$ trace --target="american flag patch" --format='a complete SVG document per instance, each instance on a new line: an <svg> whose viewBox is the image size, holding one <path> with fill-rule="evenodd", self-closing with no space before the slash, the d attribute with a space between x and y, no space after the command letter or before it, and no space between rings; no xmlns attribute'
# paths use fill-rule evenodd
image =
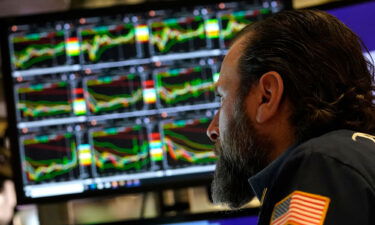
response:
<svg viewBox="0 0 375 225"><path fill-rule="evenodd" d="M317 195L299 191L295 191L275 205L271 218L270 225L284 225L288 224L299 225L323 225L324 221L328 208L330 200L328 197Z"/></svg>

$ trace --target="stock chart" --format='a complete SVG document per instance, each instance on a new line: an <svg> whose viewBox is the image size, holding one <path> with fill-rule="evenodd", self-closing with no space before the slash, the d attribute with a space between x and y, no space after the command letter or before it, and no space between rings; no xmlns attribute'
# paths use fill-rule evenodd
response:
<svg viewBox="0 0 375 225"><path fill-rule="evenodd" d="M63 134L58 134L37 136L23 140L24 152L25 162L24 160L25 171L28 182L37 182L60 179L63 180L73 180L78 178L78 162L77 157L75 136L71 133L67 133Z"/></svg>
<svg viewBox="0 0 375 225"><path fill-rule="evenodd" d="M168 165L173 168L174 167L178 167L185 166L202 164L215 162L216 158L213 149L213 145L205 134L208 125L211 119L205 118L198 118L200 119L180 120L172 121L168 123L163 123L163 130L164 136L163 143L164 149L167 155Z"/></svg>
<svg viewBox="0 0 375 225"><path fill-rule="evenodd" d="M136 44L135 28L133 24L120 24L118 25L114 25L94 27L83 29L79 32L82 39L81 50L83 54L83 58L85 63L94 63L99 62L114 61L137 57Z"/></svg>
<svg viewBox="0 0 375 225"><path fill-rule="evenodd" d="M109 128L102 130L92 132L92 143L95 159L96 170L99 175L101 175L108 173L125 172L138 171L147 168L150 160L149 159L147 136L144 129L140 126L136 126L130 127Z"/></svg>
<svg viewBox="0 0 375 225"><path fill-rule="evenodd" d="M12 59L13 64L16 69L26 69L38 67L51 67L65 64L67 60L66 56L65 45L65 39L63 31L51 31L53 32L38 33L34 33L16 36L14 36L11 40L14 53Z"/></svg>
<svg viewBox="0 0 375 225"><path fill-rule="evenodd" d="M231 40L235 37L237 33L241 30L247 25L259 20L260 16L264 17L270 14L272 12L269 10L265 9L260 9L262 10L239 11L234 12L220 13L219 16L221 23L222 30L221 31L221 36L225 47L229 47L230 43Z"/></svg>
<svg viewBox="0 0 375 225"><path fill-rule="evenodd" d="M22 118L31 120L34 119L62 115L68 115L72 112L71 99L71 94L69 88L69 83L62 81L61 82L49 83L28 84L18 87L17 91L19 100L17 106Z"/></svg>
<svg viewBox="0 0 375 225"><path fill-rule="evenodd" d="M96 114L118 110L122 110L133 111L139 110L143 105L143 91L141 82L140 77L134 74L124 74L126 75L106 76L101 76L89 79L86 81L87 91L86 89L87 103L91 113Z"/></svg>
<svg viewBox="0 0 375 225"><path fill-rule="evenodd" d="M172 68L165 71L161 71L156 73L158 95L160 98L160 104L165 107L176 106L176 105L200 103L205 102L210 102L214 101L215 96L214 95L213 75L211 69L207 67L195 66L196 67L184 68L178 68L174 69Z"/></svg>
<svg viewBox="0 0 375 225"><path fill-rule="evenodd" d="M164 54L174 52L187 52L201 49L207 46L205 30L204 21L202 17L197 16L195 17L177 18L173 18L160 21L151 22L151 36L150 40L152 48L154 54Z"/></svg>

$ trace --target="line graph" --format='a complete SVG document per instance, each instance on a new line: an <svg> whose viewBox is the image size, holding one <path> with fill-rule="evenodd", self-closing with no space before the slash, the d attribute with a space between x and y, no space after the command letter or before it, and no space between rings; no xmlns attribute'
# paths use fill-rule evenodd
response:
<svg viewBox="0 0 375 225"><path fill-rule="evenodd" d="M29 182L40 182L50 180L67 179L71 180L77 178L78 174L77 169L78 165L75 136L69 132L65 134L41 135L26 139L23 142L24 150L25 152L24 171Z"/></svg>
<svg viewBox="0 0 375 225"><path fill-rule="evenodd" d="M71 99L71 94L69 88L69 83L62 81L60 82L41 84L29 84L21 86L17 88L17 92L19 100L17 107L23 119L36 119L44 117L67 115L72 112Z"/></svg>
<svg viewBox="0 0 375 225"><path fill-rule="evenodd" d="M220 35L224 41L225 48L229 47L230 41L235 37L237 33L241 30L247 25L252 23L258 20L258 15L261 13L266 13L266 10L254 10L250 11L241 11L233 12L222 14L219 16L221 23L221 31Z"/></svg>
<svg viewBox="0 0 375 225"><path fill-rule="evenodd" d="M194 17L177 18L162 20L164 21L155 21L151 23L151 35L150 42L152 46L153 51L157 54L163 54L175 52L184 52L198 50L207 46L206 40L205 23L202 17L196 16Z"/></svg>
<svg viewBox="0 0 375 225"><path fill-rule="evenodd" d="M142 84L139 76L132 74L126 74L128 75L106 76L100 76L95 79L90 79L86 81L87 89L85 92L85 94L90 111L94 114L96 114L118 110L127 111L140 109L143 105L143 97Z"/></svg>
<svg viewBox="0 0 375 225"><path fill-rule="evenodd" d="M84 29L79 32L82 38L81 51L84 55L85 62L95 62L116 61L136 57L137 53L135 43L136 45L136 36L135 29L134 25L130 24L121 24L119 25L101 26Z"/></svg>
<svg viewBox="0 0 375 225"><path fill-rule="evenodd" d="M163 142L163 148L167 155L167 159L169 167L178 167L192 165L204 164L211 163L215 162L216 158L213 151L213 145L205 134L208 125L210 121L208 118L199 118L201 119L179 120L170 122L163 124L163 131L164 135Z"/></svg>
<svg viewBox="0 0 375 225"><path fill-rule="evenodd" d="M143 127L139 126L135 126L133 127L125 127L109 128L98 131L92 131L92 138L95 160L97 171L100 175L105 175L109 173L118 173L139 171L148 168L150 160L148 151L147 136Z"/></svg>
<svg viewBox="0 0 375 225"><path fill-rule="evenodd" d="M48 67L60 65L64 65L66 63L65 44L64 31L51 31L53 32L37 33L28 34L21 36L14 36L10 39L13 46L13 52L11 56L12 63L16 69L26 69L40 67Z"/></svg>
<svg viewBox="0 0 375 225"><path fill-rule="evenodd" d="M160 98L160 104L165 107L169 107L179 105L195 103L210 102L214 101L214 88L211 69L207 67L195 66L195 67L171 69L157 72L156 74L157 86L157 91Z"/></svg>

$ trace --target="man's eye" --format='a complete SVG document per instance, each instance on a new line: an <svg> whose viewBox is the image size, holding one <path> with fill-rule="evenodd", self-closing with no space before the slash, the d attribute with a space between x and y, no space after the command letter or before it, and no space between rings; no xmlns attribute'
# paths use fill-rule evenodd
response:
<svg viewBox="0 0 375 225"><path fill-rule="evenodd" d="M220 105L221 106L223 102L223 97L221 95L217 94L216 97L218 98Z"/></svg>

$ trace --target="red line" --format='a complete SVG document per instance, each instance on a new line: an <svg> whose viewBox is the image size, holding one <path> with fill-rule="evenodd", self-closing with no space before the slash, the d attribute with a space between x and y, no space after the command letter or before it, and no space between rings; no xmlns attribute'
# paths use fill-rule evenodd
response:
<svg viewBox="0 0 375 225"><path fill-rule="evenodd" d="M292 219L294 218L295 219L302 220L303 221L312 224L310 223L315 224L319 224L319 221L318 223L316 222L311 221L300 218L296 216L290 216L291 219L287 221L293 221L299 223L296 221Z"/></svg>
<svg viewBox="0 0 375 225"><path fill-rule="evenodd" d="M138 154L136 152L135 154L123 153L119 152L113 149L102 147L95 146L95 148L98 152L102 153L103 152L108 152L114 155L120 156L122 157L129 156L133 156Z"/></svg>
<svg viewBox="0 0 375 225"><path fill-rule="evenodd" d="M297 199L304 202L309 203L313 205L321 206L325 206L325 203L318 203L314 202L304 199L300 198L297 196L293 196L292 199L293 202L293 199Z"/></svg>
<svg viewBox="0 0 375 225"><path fill-rule="evenodd" d="M131 86L135 87L139 87L141 86L140 82L136 82L122 81L115 81L115 82L103 84L97 84L91 85L89 86L100 87L119 87L117 86L123 87L127 87Z"/></svg>
<svg viewBox="0 0 375 225"><path fill-rule="evenodd" d="M314 199L319 201L323 201L326 202L326 200L321 198L309 196L310 195L306 195L302 193L297 193L293 195L296 196L300 195L304 197Z"/></svg>
<svg viewBox="0 0 375 225"><path fill-rule="evenodd" d="M312 214L317 214L317 213L313 211L309 211L309 210L313 210L312 209L311 207L306 208L308 207L298 205L295 205L291 206L291 208L295 208L301 210L306 211ZM313 209L314 210L318 210L320 211L320 215L319 213L320 216L323 210L321 209Z"/></svg>
<svg viewBox="0 0 375 225"><path fill-rule="evenodd" d="M50 33L45 37L49 38L52 38L56 36L56 33L54 32Z"/></svg>
<svg viewBox="0 0 375 225"><path fill-rule="evenodd" d="M66 147L60 146L55 146L43 144L31 144L27 147L32 148L36 148L45 150L49 150L61 152L66 152L70 150Z"/></svg>
<svg viewBox="0 0 375 225"><path fill-rule="evenodd" d="M313 218L318 219L322 216L322 213L318 214L314 213L316 214L308 212L305 210L300 210L302 211L306 212L304 213L315 214L313 215L319 217L317 218L313 217L307 214L306 214L299 212L296 211L295 208L292 208L288 211L293 212L297 214L302 215L304 216Z"/></svg>
<svg viewBox="0 0 375 225"><path fill-rule="evenodd" d="M54 41L53 41L49 38L48 37L44 37L39 40L35 41L36 40L25 40L27 41L16 43L19 44L23 45L26 44L52 44L56 45L62 42L64 42L64 40Z"/></svg>
<svg viewBox="0 0 375 225"><path fill-rule="evenodd" d="M135 134L117 134L115 135L111 135L103 136L105 135L98 137L94 137L96 138L100 138L115 139L130 139L139 138L142 136Z"/></svg>
<svg viewBox="0 0 375 225"><path fill-rule="evenodd" d="M45 89L47 90L39 91L38 91L26 93L28 95L44 95L48 94L55 95L67 95L68 93L69 92L65 89L66 90L51 90Z"/></svg>
<svg viewBox="0 0 375 225"><path fill-rule="evenodd" d="M134 85L132 86L128 84L124 85L125 84L102 84L100 85L93 85L89 87L99 88L97 87L101 88L105 88L118 87L123 87L127 88L131 87L139 89L138 88L140 89L142 87L139 85Z"/></svg>
<svg viewBox="0 0 375 225"><path fill-rule="evenodd" d="M300 205L304 207L310 208L318 210L323 210L321 208L317 208L316 206L309 205L302 203L295 203L291 202L291 204L295 204Z"/></svg>
<svg viewBox="0 0 375 225"><path fill-rule="evenodd" d="M118 27L117 25L113 31L120 31L124 29L124 27L120 25L118 25ZM112 30L111 29L111 31L112 31Z"/></svg>

